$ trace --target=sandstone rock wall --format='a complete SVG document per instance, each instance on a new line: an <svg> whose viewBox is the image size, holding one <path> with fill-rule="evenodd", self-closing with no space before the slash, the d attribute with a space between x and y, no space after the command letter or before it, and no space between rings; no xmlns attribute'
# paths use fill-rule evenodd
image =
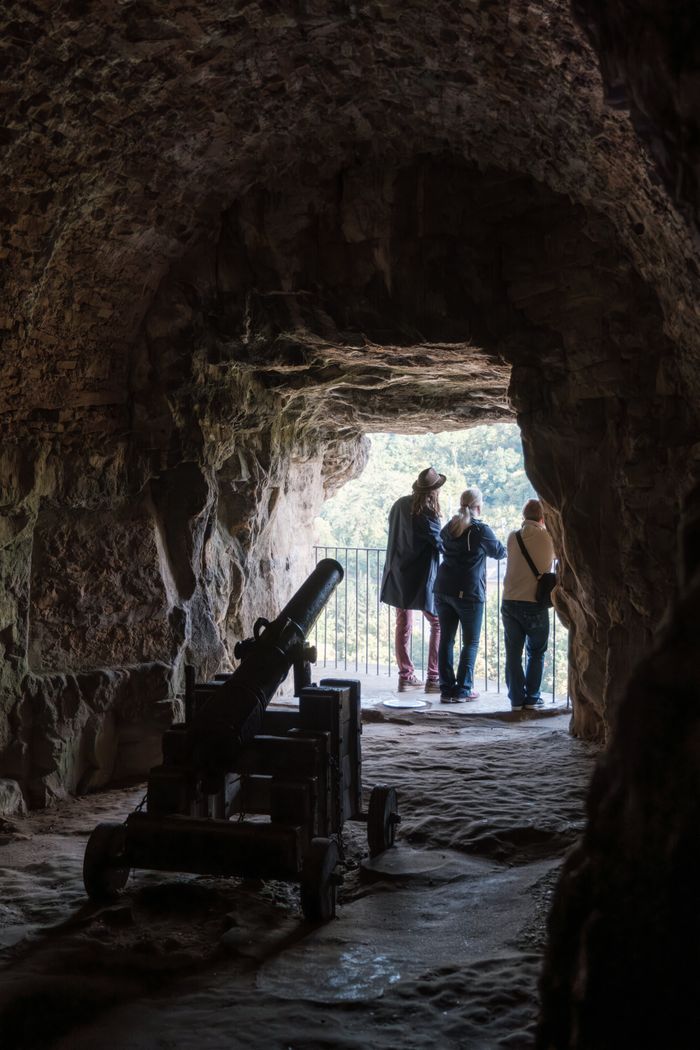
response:
<svg viewBox="0 0 700 1050"><path fill-rule="evenodd" d="M685 1050L697 1045L696 979L700 963L696 894L698 855L698 709L697 624L700 613L700 491L696 458L689 457L676 563L681 589L646 657L641 661L619 702L611 726L609 747L596 768L588 800L588 822L582 841L568 859L557 889L549 924L549 942L542 984L542 1015L537 1044L545 1050L586 1050L593 1047L642 1048L666 1045ZM651 6L635 0L576 0L574 8L598 50L609 104L628 109L642 141L650 148L654 166L686 217L691 235L698 238L700 96L697 74L698 8L687 2ZM686 400L696 404L697 352L690 352L680 362ZM673 418L664 433L677 434Z"/></svg>
<svg viewBox="0 0 700 1050"><path fill-rule="evenodd" d="M657 184L626 114L607 111L595 58L562 0L514 4L391 2L342 5L187 0L176 8L162 0L118 6L103 0L72 0L59 6L14 0L3 11L6 68L2 218L2 334L0 517L0 689L0 774L21 781L33 805L147 767L187 658L207 674L223 664L253 617L279 606L309 562L308 526L323 496L361 469L364 431L420 430L519 417L529 473L545 499L564 565L562 611L572 625L574 732L602 738L633 663L646 649L675 586L668 571L680 503L698 453L698 256L666 192Z"/></svg>
<svg viewBox="0 0 700 1050"><path fill-rule="evenodd" d="M170 720L185 661L194 663L202 677L229 665L234 642L249 633L255 617L273 613L311 566L310 525L339 464L329 464L325 446L295 447L292 458L279 436L261 435L238 447L207 477L200 464L186 462L153 478L138 492L130 492L122 480L119 491L99 498L94 490L88 505L61 487L40 491L49 474L42 474L13 511L25 519L22 530L1 548L4 585L1 751L3 775L21 783L31 804L44 804L65 791L82 791L139 773L158 761L160 734ZM335 452L340 465L349 475L363 462L363 445L355 440ZM71 449L71 469L81 466L81 457Z"/></svg>

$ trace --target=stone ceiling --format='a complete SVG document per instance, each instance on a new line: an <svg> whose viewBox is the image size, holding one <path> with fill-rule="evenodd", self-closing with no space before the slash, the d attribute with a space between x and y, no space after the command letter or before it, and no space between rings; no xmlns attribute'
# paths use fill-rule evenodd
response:
<svg viewBox="0 0 700 1050"><path fill-rule="evenodd" d="M187 255L219 239L223 215L238 202L263 193L279 201L299 186L360 177L365 200L381 196L387 177L423 157L448 157L481 172L491 169L526 177L586 210L590 225L608 219L606 235L659 296L669 337L687 344L697 338L698 310L693 293L697 272L694 253L663 190L653 182L626 115L606 109L594 58L563 3L487 4L482 2L344 3L115 3L69 0L63 4L11 3L4 8L3 63L10 71L4 89L3 238L4 274L2 419L21 418L39 432L127 431L130 354L160 284ZM376 339L354 339L347 359L355 373L371 361L366 383L391 368L391 353L374 373ZM339 353L335 337L325 333L329 360ZM393 367L403 383L405 360L398 354Z"/></svg>

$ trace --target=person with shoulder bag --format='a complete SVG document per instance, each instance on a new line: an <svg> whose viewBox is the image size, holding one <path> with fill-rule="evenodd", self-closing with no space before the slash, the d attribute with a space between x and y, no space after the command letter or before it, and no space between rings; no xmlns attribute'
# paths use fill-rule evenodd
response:
<svg viewBox="0 0 700 1050"><path fill-rule="evenodd" d="M478 698L479 694L474 687L474 667L479 644L484 612L487 557L501 560L507 552L489 526L480 520L483 501L482 492L476 487L471 487L461 494L459 511L441 531L444 553L434 586L435 600L440 626L440 640L438 658L441 698L442 703L457 703ZM456 673L453 664L455 635L461 623L463 643Z"/></svg>
<svg viewBox="0 0 700 1050"><path fill-rule="evenodd" d="M554 552L551 538L545 527L543 507L538 499L527 500L523 510L523 523L521 529L510 533L507 542L508 560L504 581L501 611L504 633L506 662L505 675L512 710L535 709L544 706L541 691L545 654L548 646L551 594L557 578L552 571ZM523 671L522 656L526 647L526 666Z"/></svg>

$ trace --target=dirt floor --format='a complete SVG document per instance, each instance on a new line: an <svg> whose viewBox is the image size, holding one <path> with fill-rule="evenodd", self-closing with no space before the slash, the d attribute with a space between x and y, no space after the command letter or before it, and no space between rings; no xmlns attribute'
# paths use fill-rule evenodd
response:
<svg viewBox="0 0 700 1050"><path fill-rule="evenodd" d="M364 710L363 779L366 793L379 782L397 787L402 819L398 845L367 870L361 863L367 855L365 826L348 822L344 828L345 864L337 918L321 927L303 921L296 885L136 872L118 903L101 908L86 903L80 871L87 836L100 820L121 820L142 800L143 786L71 800L59 808L0 823L0 1044L4 1050L50 1046L59 1050L147 1050L197 1047L203 1050L310 1050L371 1047L399 1050L437 1046L473 1050L530 1048L537 1016L537 984L548 907L562 857L582 829L584 797L595 751L568 735L568 715L555 706L522 715L434 704L419 711L392 710L375 701Z"/></svg>

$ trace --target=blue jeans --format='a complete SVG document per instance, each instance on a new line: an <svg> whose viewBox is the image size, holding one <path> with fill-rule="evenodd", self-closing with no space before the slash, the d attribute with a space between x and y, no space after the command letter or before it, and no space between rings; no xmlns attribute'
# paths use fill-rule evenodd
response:
<svg viewBox="0 0 700 1050"><path fill-rule="evenodd" d="M435 600L440 626L440 640L438 652L438 666L441 689L446 692L458 689L473 692L474 666L478 649L484 610L484 603L435 593ZM462 627L463 643L456 676L453 667L454 642L459 623Z"/></svg>
<svg viewBox="0 0 700 1050"><path fill-rule="evenodd" d="M533 602L504 600L501 608L504 633L506 664L505 673L511 707L519 708L528 703L535 703L540 697L545 653L547 649L549 630L549 610ZM523 649L526 644L526 668L523 673L522 659Z"/></svg>

